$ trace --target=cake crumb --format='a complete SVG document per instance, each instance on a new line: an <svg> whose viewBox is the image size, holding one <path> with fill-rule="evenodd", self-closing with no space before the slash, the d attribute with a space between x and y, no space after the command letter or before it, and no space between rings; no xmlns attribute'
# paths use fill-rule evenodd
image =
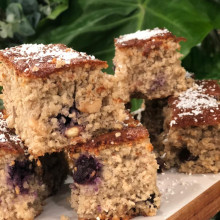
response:
<svg viewBox="0 0 220 220"><path fill-rule="evenodd" d="M115 136L116 138L121 136L121 134L122 133L118 132L114 134L116 135Z"/></svg>

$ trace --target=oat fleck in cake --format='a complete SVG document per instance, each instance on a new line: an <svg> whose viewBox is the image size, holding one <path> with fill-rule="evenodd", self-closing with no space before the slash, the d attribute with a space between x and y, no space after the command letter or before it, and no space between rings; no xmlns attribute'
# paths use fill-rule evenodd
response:
<svg viewBox="0 0 220 220"><path fill-rule="evenodd" d="M45 157L40 157L38 161L30 161L27 154L25 154L25 148L19 137L12 130L8 129L7 124L3 117L3 115L0 111L0 185L0 220L33 220L36 215L40 214L43 208L43 200L48 196L57 192L67 175L68 169L67 162L65 162L64 155L61 153L54 153L50 155L45 155Z"/></svg>
<svg viewBox="0 0 220 220"><path fill-rule="evenodd" d="M155 215L160 205L160 195L156 183L157 163L154 155L152 151L153 147L150 143L147 130L140 125L135 127L128 127L121 130L103 134L95 138L84 144L79 145L70 149L69 156L74 161L73 176L74 184L72 185L71 200L71 205L77 213L79 219L128 219L135 216L151 216Z"/></svg>
<svg viewBox="0 0 220 220"><path fill-rule="evenodd" d="M185 71L181 64L180 59L181 55L178 51L180 48L179 41L184 40L184 38L178 38L166 29L154 28L156 29L150 30L138 31L134 33L121 36L115 39L115 48L116 48L114 60L115 70L115 74L119 80L118 84L124 93L124 100L129 101L129 96L137 97L141 97L149 99L162 98L167 97L176 93L186 90L187 84L185 77Z"/></svg>
<svg viewBox="0 0 220 220"><path fill-rule="evenodd" d="M96 59L83 53L78 52L61 44L52 44L48 45L38 44L25 44L20 46L5 49L0 51L0 69L3 88L3 99L5 107L9 116L7 120L9 127L15 128L17 133L29 148L29 152L36 157L48 152L58 151L67 145L85 141L97 133L112 129L120 129L126 116L124 109L124 105L121 101L116 88L115 77L101 72L102 69L107 67L107 63Z"/></svg>
<svg viewBox="0 0 220 220"><path fill-rule="evenodd" d="M164 127L165 131L161 134L162 136L164 149L162 154L166 153L164 158L168 167L177 166L180 172L193 173L207 173L211 172L216 173L220 171L220 105L219 101L220 95L220 88L218 82L213 80L204 80L200 81L197 81L195 86L182 93L176 97L170 97L168 101L168 108L165 108L165 118Z"/></svg>

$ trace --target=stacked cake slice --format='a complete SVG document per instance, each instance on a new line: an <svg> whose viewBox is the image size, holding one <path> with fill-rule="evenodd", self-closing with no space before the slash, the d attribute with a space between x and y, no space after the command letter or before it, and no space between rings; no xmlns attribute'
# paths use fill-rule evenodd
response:
<svg viewBox="0 0 220 220"><path fill-rule="evenodd" d="M161 164L165 164L166 168L177 166L180 172L195 173L219 172L220 168L219 158L220 160L220 129L219 125L220 119L219 105L220 87L216 81L196 81L196 85L193 80L183 68L179 59L181 55L177 50L180 48L179 41L185 39L176 37L166 29L160 29L156 28L151 30L138 31L134 33L121 36L115 40L115 44L116 50L114 59L115 69L115 74L118 79L118 84L124 93L123 99L126 103L132 97L145 99L145 109L142 114L142 122L149 130L151 141L154 145L158 160Z"/></svg>
<svg viewBox="0 0 220 220"><path fill-rule="evenodd" d="M174 166L178 166L179 171L189 173L207 173L211 172L216 173L220 171L220 104L218 100L220 99L220 86L216 81L210 80L205 80L196 82L195 86L187 90L176 97L170 97L168 101L168 107L165 107L164 112L165 119L164 124L164 132L162 133L160 138L163 150L160 153L164 155L164 159L168 168Z"/></svg>
<svg viewBox="0 0 220 220"><path fill-rule="evenodd" d="M158 166L156 162L154 154L152 152L153 148L149 140L147 129L141 126L136 127L129 127L116 131L101 135L82 145L78 145L70 150L70 157L74 161L73 176L74 184L72 185L71 202L72 207L76 210L80 219L129 219L135 216L151 216L155 215L160 205L160 195L156 183L156 175Z"/></svg>
<svg viewBox="0 0 220 220"><path fill-rule="evenodd" d="M48 196L56 192L59 188L65 179L68 171L68 167L65 161L63 153L55 153L41 157L37 160L29 160L28 154L25 154L25 148L20 138L15 134L13 130L9 129L1 111L0 114L0 185L0 219L5 220L19 219L20 220L33 220L36 215L40 214L43 208L43 200Z"/></svg>
<svg viewBox="0 0 220 220"><path fill-rule="evenodd" d="M3 95L4 105L9 116L7 120L9 126L15 129L18 134L28 147L28 151L33 155L37 157L43 155L48 152L53 152L60 151L66 146L80 142L84 142L96 134L105 132L111 129L119 129L123 127L123 122L126 116L124 106L116 89L115 77L101 72L101 69L107 67L107 63L96 59L92 56L77 52L61 44L50 45L36 44L25 44L20 46L7 49L0 51L0 65L1 79L3 87Z"/></svg>
<svg viewBox="0 0 220 220"><path fill-rule="evenodd" d="M183 38L178 38L166 29L160 29L156 28L151 30L138 31L134 33L121 36L115 40L115 55L114 60L115 70L115 74L118 79L119 86L123 92L125 101L129 101L129 97L142 97L147 99L164 98L182 91L186 90L187 86L187 82L185 77L186 73L185 69L181 65L180 57L182 56L178 51L180 48L179 41L184 40Z"/></svg>
<svg viewBox="0 0 220 220"><path fill-rule="evenodd" d="M26 44L0 51L0 69L3 88L3 101L8 116L7 121L10 128L14 128L16 133L21 137L28 149L27 150L33 158L45 158L45 155L64 150L69 152L69 159L74 168L73 178L74 182L71 202L72 206L77 212L80 218L92 219L98 217L110 219L116 217L122 218L143 215L155 215L160 205L160 196L156 184L156 177L157 165L149 139L147 130L136 123L132 118L128 125L130 119L124 105L122 94L117 83L119 78L104 73L100 70L107 67L106 63L84 53L79 53L61 44L49 45ZM114 174L114 181L110 177ZM6 209L10 205L5 205Z"/></svg>

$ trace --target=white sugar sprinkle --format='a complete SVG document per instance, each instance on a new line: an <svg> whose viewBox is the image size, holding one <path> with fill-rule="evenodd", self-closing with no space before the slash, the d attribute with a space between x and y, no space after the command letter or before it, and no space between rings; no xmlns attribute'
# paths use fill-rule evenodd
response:
<svg viewBox="0 0 220 220"><path fill-rule="evenodd" d="M7 140L4 134L0 134L0 142L6 142Z"/></svg>
<svg viewBox="0 0 220 220"><path fill-rule="evenodd" d="M4 50L2 50L4 54L9 55L7 56L16 55L14 56L13 57L13 62L17 64L18 63L22 61L30 66L23 71L26 72L32 67L33 69L33 63L37 61L36 67L37 66L39 66L39 63L48 62L48 63L53 62L53 59L55 59L59 62L62 62L62 64L70 64L72 60L77 59L95 60L95 56L90 56L83 52L78 52L70 48L63 48L59 45L55 45L49 44L50 45L38 44L23 44L23 45L16 47L8 48Z"/></svg>
<svg viewBox="0 0 220 220"><path fill-rule="evenodd" d="M194 114L199 114L198 112L202 112L201 111L201 107L203 108L207 108L214 107L214 108L218 107L218 104L216 99L210 95L205 94L203 88L203 86L200 86L196 85L196 90L195 88L191 88L184 92L180 94L178 102L177 99L174 103L174 105L176 101L177 107L177 108L182 109L195 109L194 112L195 110ZM199 111L197 112L195 111Z"/></svg>
<svg viewBox="0 0 220 220"><path fill-rule="evenodd" d="M171 128L174 124L178 124L177 123L175 120L171 120L170 125Z"/></svg>
<svg viewBox="0 0 220 220"><path fill-rule="evenodd" d="M126 42L127 41L135 39L142 40L150 39L151 37L158 36L162 36L167 33L168 33L170 32L166 29L162 29L156 28L152 30L149 29L141 31L140 30L134 33L128 34L121 36L117 39L117 43L121 43L122 44Z"/></svg>
<svg viewBox="0 0 220 220"><path fill-rule="evenodd" d="M200 85L195 84L195 86L187 90L179 95L178 99L173 102L177 109L181 110L180 114L179 112L178 114L178 118L180 118L186 116L196 116L201 115L201 119L204 111L204 109L208 109L211 108L209 111L214 114L214 109L218 109L219 107L218 101L216 100L214 96L207 94L206 93L207 88L204 88L204 84L203 83ZM171 127L176 124L177 124L177 118L174 118L174 119L170 121L170 127ZM195 117L194 120L195 122L199 122L198 121Z"/></svg>

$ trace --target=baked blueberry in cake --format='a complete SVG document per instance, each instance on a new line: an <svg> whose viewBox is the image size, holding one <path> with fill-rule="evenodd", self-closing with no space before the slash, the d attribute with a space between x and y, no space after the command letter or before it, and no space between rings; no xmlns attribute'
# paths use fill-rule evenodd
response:
<svg viewBox="0 0 220 220"><path fill-rule="evenodd" d="M186 90L188 82L185 76L185 70L181 65L180 57L183 56L177 51L181 48L179 42L186 39L176 37L166 29L156 28L152 30L149 29L121 36L115 39L115 55L114 60L115 70L115 74L118 78L118 85L122 88L123 94L123 99L127 102L131 96L134 97L142 97L150 100L153 99L161 99L180 92Z"/></svg>
<svg viewBox="0 0 220 220"><path fill-rule="evenodd" d="M164 124L164 131L160 136L163 149L160 153L164 155L164 159L168 168L175 166L179 169L180 172L193 173L216 173L220 171L220 105L219 101L220 97L220 87L218 81L210 80L195 81L197 82L194 86L177 96L170 97L168 101L168 107L165 107L164 112L165 119Z"/></svg>
<svg viewBox="0 0 220 220"><path fill-rule="evenodd" d="M50 155L46 155L43 157L39 157L39 160L30 160L21 139L15 134L13 130L9 129L2 113L0 111L0 185L0 220L33 220L36 215L40 214L43 208L43 203L44 199L58 191L66 177L68 170L68 166L63 153L54 153Z"/></svg>
<svg viewBox="0 0 220 220"><path fill-rule="evenodd" d="M86 143L74 146L69 149L69 156L73 163L73 178L74 182L71 187L71 197L70 202L72 207L77 213L79 219L128 219L135 216L151 216L155 215L160 205L160 194L156 185L157 163L153 152L152 151L153 148L149 140L149 136L147 130L141 126L128 127L121 130L114 131L100 135Z"/></svg>
<svg viewBox="0 0 220 220"><path fill-rule="evenodd" d="M3 87L3 97L4 105L8 115L7 121L10 128L15 128L16 132L26 144L30 153L36 157L49 153L59 151L66 146L80 142L84 142L99 133L113 129L119 129L123 127L123 122L126 116L124 109L124 103L121 101L120 96L114 76L103 73L100 69L107 68L107 63L99 60L94 57L76 51L61 44L51 44L47 45L39 44L25 44L20 46L5 49L0 51L0 65L1 79Z"/></svg>

